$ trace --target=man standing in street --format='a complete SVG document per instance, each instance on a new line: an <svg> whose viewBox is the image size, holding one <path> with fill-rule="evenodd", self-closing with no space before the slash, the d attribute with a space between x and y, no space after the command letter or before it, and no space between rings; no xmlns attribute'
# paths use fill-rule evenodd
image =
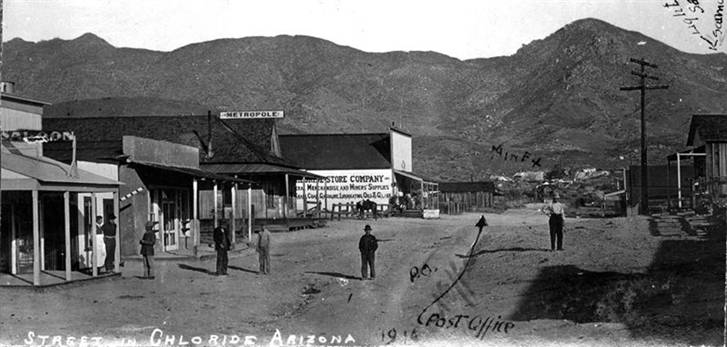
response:
<svg viewBox="0 0 727 347"><path fill-rule="evenodd" d="M226 227L221 223L213 232L213 237L215 244L215 249L217 252L216 275L227 275L228 257L228 251L230 248L230 244L231 244L229 232Z"/></svg>
<svg viewBox="0 0 727 347"><path fill-rule="evenodd" d="M543 208L543 212L549 215L549 223L551 246L551 251L558 250L562 250L564 217L564 207L562 203L558 202L559 196L556 192L553 196L551 203Z"/></svg>
<svg viewBox="0 0 727 347"><path fill-rule="evenodd" d="M107 222L103 224L101 228L103 232L106 255L104 265L106 272L113 273L115 268L115 264L116 238L117 226L115 222L116 217L112 212L108 218Z"/></svg>
<svg viewBox="0 0 727 347"><path fill-rule="evenodd" d="M259 274L269 274L270 268L270 249L271 243L270 239L271 235L267 227L264 226L262 230L258 234L256 249L259 254Z"/></svg>
<svg viewBox="0 0 727 347"><path fill-rule="evenodd" d="M154 279L154 264L153 260L154 254L154 246L156 238L154 227L159 222L152 221L148 221L145 226L145 233L140 241L141 247L141 254L143 258L144 272L144 279Z"/></svg>
<svg viewBox="0 0 727 347"><path fill-rule="evenodd" d="M362 266L361 265L362 280L373 279L375 278L375 269L374 265L375 259L375 252L378 246L376 238L372 235L370 233L372 229L370 225L366 225L364 229L365 234L360 238L359 245L359 249L361 254L361 258ZM369 266L370 268L370 278L369 275Z"/></svg>

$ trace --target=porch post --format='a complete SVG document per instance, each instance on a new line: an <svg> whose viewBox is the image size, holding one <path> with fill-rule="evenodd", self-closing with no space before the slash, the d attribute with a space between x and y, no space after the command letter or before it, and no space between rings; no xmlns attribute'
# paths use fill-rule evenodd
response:
<svg viewBox="0 0 727 347"><path fill-rule="evenodd" d="M214 224L214 228L218 228L218 202L217 204L218 188L217 181L213 181L213 210L214 218L213 216Z"/></svg>
<svg viewBox="0 0 727 347"><path fill-rule="evenodd" d="M328 211L327 196L328 195L327 188L327 181L328 180L324 181L324 200L325 210Z"/></svg>
<svg viewBox="0 0 727 347"><path fill-rule="evenodd" d="M45 246L44 219L43 221L44 210L42 200L38 199L39 218L38 221L39 226L40 246L40 265L41 271L45 271Z"/></svg>
<svg viewBox="0 0 727 347"><path fill-rule="evenodd" d="M251 197L252 193L251 184L248 184L248 194L247 192L248 202L248 241L252 241L252 222L253 218L252 209L252 204Z"/></svg>
<svg viewBox="0 0 727 347"><path fill-rule="evenodd" d="M678 207L681 208L682 206L681 175L681 160L680 162L681 153L677 152L677 185L678 191L677 189L678 201Z"/></svg>
<svg viewBox="0 0 727 347"><path fill-rule="evenodd" d="M667 158L667 162L666 177L667 181L666 185L667 189L666 191L667 197L667 203L668 209L672 207L670 190L671 186L670 175L670 164L671 162L669 158Z"/></svg>
<svg viewBox="0 0 727 347"><path fill-rule="evenodd" d="M422 209L423 211L424 207L424 182L422 179L420 186L421 184L421 190L419 196L420 201Z"/></svg>
<svg viewBox="0 0 727 347"><path fill-rule="evenodd" d="M199 232L198 209L198 180L195 178L193 178L192 185L192 225L193 251L196 256L196 254L200 241L199 238Z"/></svg>
<svg viewBox="0 0 727 347"><path fill-rule="evenodd" d="M64 227L65 249L65 275L66 281L70 281L72 279L71 274L71 255L70 232L70 194L67 190L63 193L64 203Z"/></svg>
<svg viewBox="0 0 727 347"><path fill-rule="evenodd" d="M237 203L236 199L237 187L236 181L231 188L231 204L232 206L230 226L231 236L231 243L234 244L236 237L236 215Z"/></svg>
<svg viewBox="0 0 727 347"><path fill-rule="evenodd" d="M33 285L40 285L40 273L41 269L40 264L40 246L39 223L39 211L38 190L32 190L32 195L33 235Z"/></svg>
<svg viewBox="0 0 727 347"><path fill-rule="evenodd" d="M11 204L10 209L11 237L11 274L17 274L17 241L16 237L17 231L16 232L15 213L15 209L13 204Z"/></svg>
<svg viewBox="0 0 727 347"><path fill-rule="evenodd" d="M91 254L92 276L95 277L98 275L97 262L97 228L96 224L97 208L96 209L97 197L95 192L90 195L92 195L91 211L92 217L92 228L90 237L91 239Z"/></svg>
<svg viewBox="0 0 727 347"><path fill-rule="evenodd" d="M285 177L285 195L283 201L284 199L283 217L287 219L288 198L289 194L289 176L286 172Z"/></svg>
<svg viewBox="0 0 727 347"><path fill-rule="evenodd" d="M316 204L317 218L320 218L321 210L319 192L319 184L320 180L318 179L316 179Z"/></svg>
<svg viewBox="0 0 727 347"><path fill-rule="evenodd" d="M120 218L119 213L120 215L119 200L119 189L117 188L112 194L114 205L114 214L116 217L115 243L114 256L114 272L119 273L120 271Z"/></svg>
<svg viewBox="0 0 727 347"><path fill-rule="evenodd" d="M307 217L307 195L306 182L305 177L302 177L303 189L303 216L304 218Z"/></svg>

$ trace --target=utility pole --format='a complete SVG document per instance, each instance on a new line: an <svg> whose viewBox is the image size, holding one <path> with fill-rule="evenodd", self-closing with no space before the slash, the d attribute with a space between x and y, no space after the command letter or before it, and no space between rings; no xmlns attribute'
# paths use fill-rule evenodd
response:
<svg viewBox="0 0 727 347"><path fill-rule="evenodd" d="M632 74L640 77L640 82L638 86L621 87L620 90L627 91L640 90L641 102L641 193L640 214L645 215L649 213L648 202L648 188L646 134L645 107L645 94L646 90L659 89L667 89L669 85L646 86L646 79L658 80L658 78L647 74L645 70L646 66L656 69L657 65L648 62L643 59L630 58L630 62L640 65L640 71L631 71Z"/></svg>

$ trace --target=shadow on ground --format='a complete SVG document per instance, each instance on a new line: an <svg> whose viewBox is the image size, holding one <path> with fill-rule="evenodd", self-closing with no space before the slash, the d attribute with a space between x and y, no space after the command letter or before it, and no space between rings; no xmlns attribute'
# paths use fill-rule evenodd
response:
<svg viewBox="0 0 727 347"><path fill-rule="evenodd" d="M191 266L186 264L178 264L178 267L182 269L204 273L210 275L216 275L216 273L207 269L198 267Z"/></svg>
<svg viewBox="0 0 727 347"><path fill-rule="evenodd" d="M456 254L457 257L462 258L476 257L477 256L490 253L507 252L513 252L536 251L549 251L548 249L542 248L532 248L512 247L514 248L509 248L490 250L481 250L471 255Z"/></svg>
<svg viewBox="0 0 727 347"><path fill-rule="evenodd" d="M231 265L228 265L228 268L231 269L256 274L258 274L258 271L250 269L240 267Z"/></svg>
<svg viewBox="0 0 727 347"><path fill-rule="evenodd" d="M350 275L340 273L336 272L318 272L308 271L304 273L313 274L328 276L352 280L361 280L361 277L358 277Z"/></svg>
<svg viewBox="0 0 727 347"><path fill-rule="evenodd" d="M574 265L552 266L543 268L520 302L517 309L510 319L517 321L525 321L538 319L569 320L579 323L596 322L617 322L625 325L633 338L666 340L671 343L695 345L722 345L724 320L725 226L721 224L712 227L704 240L663 239L647 272L642 274L628 274L613 272L594 272L583 270Z"/></svg>

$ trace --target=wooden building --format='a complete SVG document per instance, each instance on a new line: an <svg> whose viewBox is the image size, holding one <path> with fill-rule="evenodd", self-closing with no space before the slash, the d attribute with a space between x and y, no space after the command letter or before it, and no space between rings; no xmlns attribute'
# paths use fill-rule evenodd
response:
<svg viewBox="0 0 727 347"><path fill-rule="evenodd" d="M303 134L281 135L279 140L283 157L293 160L295 164L309 172L324 177L324 179L299 181L297 187L298 206L300 209L316 205L319 200L322 209L330 211L335 204L349 204L368 199L380 205L388 205L393 197L412 196L410 209L418 209L420 213L425 210L437 210L437 183L413 172L411 135L396 128L390 128L389 132L377 133L331 134Z"/></svg>
<svg viewBox="0 0 727 347"><path fill-rule="evenodd" d="M59 145L46 145L46 154L69 163L75 155L79 167L102 176L123 182L120 192L120 210L118 221L121 234L121 256L138 255L139 247L138 242L144 232L144 225L149 221L159 222L158 242L154 245L158 252L196 253L204 234L210 233L222 215L223 207L219 200L212 202L211 210L206 212L207 219L200 216L200 192L210 191L219 195L224 191L246 188L253 182L200 170L198 149L194 147L163 141L124 135L120 141L108 141L97 147L85 141L76 151ZM245 225L243 218L248 217L238 201L230 216L232 230L244 235ZM201 223L205 219L211 223Z"/></svg>
<svg viewBox="0 0 727 347"><path fill-rule="evenodd" d="M257 184L250 191L250 202L247 201L248 191L226 189L215 191L209 188L200 188L198 209L200 221L203 225L215 219L214 210L215 201L220 205L226 219L231 218L233 201L239 199L235 212L236 217L247 215L246 210L250 209L257 224L282 223L297 216L294 194L295 181L303 177L316 178L316 175L302 171L289 161L282 158L274 119L253 119L223 120L212 114L202 116L123 116L91 117L53 117L44 119L44 124L53 127L73 130L76 134L79 148L101 149L106 146L117 148L124 135L163 141L189 146L198 149L199 169L205 172L253 181Z"/></svg>
<svg viewBox="0 0 727 347"><path fill-rule="evenodd" d="M439 182L440 195L439 200L439 208L442 214L457 214L465 212L482 212L485 208L493 206L493 198L495 190L494 183L489 181L480 181L476 182Z"/></svg>
<svg viewBox="0 0 727 347"><path fill-rule="evenodd" d="M57 161L43 155L43 142L72 140L73 136L62 129L42 130L42 110L47 103L16 95L3 84L2 102L0 106L0 124L2 131L0 184L2 216L2 224L0 228L0 285L45 285L80 279L99 275L99 268L105 260L105 251L95 229L95 217L118 214L118 196L119 182ZM119 248L117 243L114 252L114 271L119 271Z"/></svg>

